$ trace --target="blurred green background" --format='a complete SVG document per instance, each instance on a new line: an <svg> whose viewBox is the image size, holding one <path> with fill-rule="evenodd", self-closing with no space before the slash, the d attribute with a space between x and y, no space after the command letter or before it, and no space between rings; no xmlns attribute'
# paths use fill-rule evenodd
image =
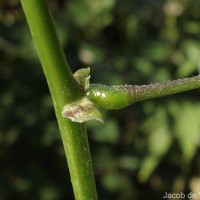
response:
<svg viewBox="0 0 200 200"><path fill-rule="evenodd" d="M54 17L59 38L73 72L82 67L91 67L91 82L107 84L144 84L197 75L200 69L200 0L52 0L48 0ZM151 199L160 200L166 192L187 193L192 192L199 195L200 189L200 113L199 90L187 92L168 97L141 102L121 110L103 112L105 123L91 122L87 123L89 140L90 144L98 193L100 200L147 200ZM30 35L19 0L0 0L0 7L0 168L0 200L74 200L73 193L65 156L47 84Z"/></svg>

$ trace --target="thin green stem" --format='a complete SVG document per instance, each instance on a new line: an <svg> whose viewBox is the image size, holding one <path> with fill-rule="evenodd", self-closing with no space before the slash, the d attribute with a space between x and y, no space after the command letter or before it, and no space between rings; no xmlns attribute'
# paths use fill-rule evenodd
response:
<svg viewBox="0 0 200 200"><path fill-rule="evenodd" d="M132 85L116 86L94 85L90 85L90 87L88 91L87 92L87 97L92 101L101 107L107 109L119 109L127 106L136 102L154 98L159 97L165 96L182 92L198 88L200 88L200 75L198 76L194 76L194 77L175 80L162 83L158 83L146 85Z"/></svg>
<svg viewBox="0 0 200 200"><path fill-rule="evenodd" d="M52 19L47 4L46 0L21 0L22 5L31 31L46 77L53 101L57 118L68 163L73 187L76 200L90 200L88 199L96 200L97 198L96 189L94 179L91 159L86 130L84 123L81 124L72 122L65 118L63 118L61 113L63 108L66 104L71 103L84 96L84 93L74 78L67 63L63 52L59 44Z"/></svg>

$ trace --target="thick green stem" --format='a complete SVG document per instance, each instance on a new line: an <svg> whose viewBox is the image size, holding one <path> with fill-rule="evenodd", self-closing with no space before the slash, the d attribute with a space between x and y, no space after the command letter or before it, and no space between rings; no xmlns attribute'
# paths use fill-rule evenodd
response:
<svg viewBox="0 0 200 200"><path fill-rule="evenodd" d="M88 91L87 92L87 97L92 101L101 107L107 109L119 109L127 106L138 101L155 98L178 93L198 88L200 88L200 75L194 77L175 80L162 83L158 83L146 85L139 85L141 86L135 85L114 86L94 85L90 85L90 87Z"/></svg>
<svg viewBox="0 0 200 200"><path fill-rule="evenodd" d="M77 200L87 200L91 199L93 200L97 199L96 189L94 179L91 159L90 154L86 129L84 124L75 123L65 118L63 118L61 113L63 108L66 104L71 103L84 96L84 93L74 78L67 63L63 52L59 44L58 40L46 0L21 0L22 5L31 31L39 55L52 97L59 126L66 154L73 186L75 196Z"/></svg>

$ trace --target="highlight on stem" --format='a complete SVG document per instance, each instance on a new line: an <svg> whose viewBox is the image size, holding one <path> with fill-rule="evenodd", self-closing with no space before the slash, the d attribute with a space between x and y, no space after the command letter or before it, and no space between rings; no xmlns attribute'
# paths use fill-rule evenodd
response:
<svg viewBox="0 0 200 200"><path fill-rule="evenodd" d="M98 108L98 107L109 110L113 110L123 108L132 104L136 102L145 100L174 94L194 89L200 88L200 75L192 77L163 82L164 83L155 83L147 85L126 85L112 86L108 86L97 84L89 84L90 74L89 76L90 68L78 70L74 75L75 78L80 85L85 91L85 98L81 99L75 103L66 105L63 109L62 116L68 118L73 121L78 122L82 122L94 119L102 121L102 117Z"/></svg>

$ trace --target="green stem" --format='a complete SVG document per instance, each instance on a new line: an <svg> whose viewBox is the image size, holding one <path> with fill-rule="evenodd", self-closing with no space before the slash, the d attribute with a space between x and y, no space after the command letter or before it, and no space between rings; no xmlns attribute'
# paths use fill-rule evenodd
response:
<svg viewBox="0 0 200 200"><path fill-rule="evenodd" d="M72 122L70 120L63 118L61 113L64 106L83 97L84 93L74 78L67 63L63 52L59 44L52 19L47 4L46 0L21 0L22 5L31 31L46 77L53 101L57 118L68 163L73 187L75 196L77 200L97 199L96 189L94 179L93 171L85 125Z"/></svg>
<svg viewBox="0 0 200 200"><path fill-rule="evenodd" d="M134 85L114 86L94 85L90 85L90 87L88 91L87 92L87 97L92 101L101 107L107 109L119 109L127 106L136 102L154 98L159 97L165 96L182 92L198 88L200 88L200 75L198 76L194 76L194 77L175 80L162 83L158 83L146 85L142 85L138 86L139 85L132 86Z"/></svg>

